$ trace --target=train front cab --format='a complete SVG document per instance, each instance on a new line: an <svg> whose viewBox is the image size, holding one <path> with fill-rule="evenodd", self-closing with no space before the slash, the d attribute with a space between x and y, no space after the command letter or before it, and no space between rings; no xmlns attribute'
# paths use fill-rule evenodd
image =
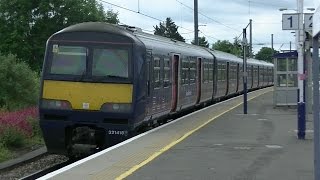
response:
<svg viewBox="0 0 320 180"><path fill-rule="evenodd" d="M97 30L109 28L102 24L95 28L94 25L87 24L73 27L57 33L48 39L42 77L39 112L40 114L40 124L48 151L50 153L69 155L77 153L92 153L91 151L105 148L122 141L128 138L131 134L134 127L134 123L143 119L145 104L143 98L145 94L144 74L142 66L144 66L143 53L143 47L135 45L132 39L125 34L120 34L118 29L111 28L111 33Z"/></svg>

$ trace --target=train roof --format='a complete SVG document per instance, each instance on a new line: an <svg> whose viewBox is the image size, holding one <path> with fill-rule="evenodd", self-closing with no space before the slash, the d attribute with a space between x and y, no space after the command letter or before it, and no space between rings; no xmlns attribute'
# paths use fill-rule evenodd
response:
<svg viewBox="0 0 320 180"><path fill-rule="evenodd" d="M65 28L57 32L56 34L60 33L75 32L105 32L122 35L126 36L128 33L128 31L123 31L123 27L121 30L121 26L116 25L102 22L86 22L82 23L76 24Z"/></svg>
<svg viewBox="0 0 320 180"><path fill-rule="evenodd" d="M93 32L110 33L116 35L124 36L129 38L134 41L132 42L137 44L141 43L138 38L133 35L131 31L126 30L126 28L121 26L107 23L103 22L85 22L73 25L72 25L61 30L55 33L53 36L59 34L65 33L80 32Z"/></svg>
<svg viewBox="0 0 320 180"><path fill-rule="evenodd" d="M218 61L221 60L225 60L226 62L226 60L234 62L241 63L242 61L243 60L238 57L232 54L227 53L222 51L214 50L210 50L212 49L208 50L211 51L214 56L215 56Z"/></svg>
<svg viewBox="0 0 320 180"><path fill-rule="evenodd" d="M178 41L168 38L164 37L143 32L140 28L138 28L131 26L123 25L125 26L111 24L103 22L84 22L67 27L61 30L53 35L57 34L73 32L97 32L110 33L114 34L128 37L134 41L134 43L139 43L143 42L147 48L156 49L164 49L168 50L172 52L182 52L188 54L192 54L193 56L197 56L205 58L212 58L212 55L215 56L218 61L230 61L240 63L244 61L235 55L220 51L193 45ZM267 66L272 66L274 64L254 59L248 59L248 64L262 65Z"/></svg>
<svg viewBox="0 0 320 180"><path fill-rule="evenodd" d="M135 36L141 40L146 46L147 48L154 49L165 49L170 52L180 52L186 54L188 54L194 56L198 56L204 58L209 58L213 59L212 54L202 47L189 44L183 42L168 38L143 32L138 30L133 32Z"/></svg>

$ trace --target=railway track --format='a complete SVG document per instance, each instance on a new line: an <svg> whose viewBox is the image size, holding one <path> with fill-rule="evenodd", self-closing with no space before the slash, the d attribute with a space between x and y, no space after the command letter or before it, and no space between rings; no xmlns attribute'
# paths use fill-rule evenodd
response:
<svg viewBox="0 0 320 180"><path fill-rule="evenodd" d="M49 173L64 167L74 162L75 161L69 160L68 161L60 163L61 164L57 164L53 166L39 171L29 175L22 178L20 179L23 180L33 180L41 177Z"/></svg>

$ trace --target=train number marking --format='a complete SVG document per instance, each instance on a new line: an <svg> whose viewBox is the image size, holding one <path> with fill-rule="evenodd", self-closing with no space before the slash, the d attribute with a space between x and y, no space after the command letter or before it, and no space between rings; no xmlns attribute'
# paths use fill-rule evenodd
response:
<svg viewBox="0 0 320 180"><path fill-rule="evenodd" d="M127 136L128 135L128 131L124 131L114 130L108 130L108 134L111 135L120 135Z"/></svg>

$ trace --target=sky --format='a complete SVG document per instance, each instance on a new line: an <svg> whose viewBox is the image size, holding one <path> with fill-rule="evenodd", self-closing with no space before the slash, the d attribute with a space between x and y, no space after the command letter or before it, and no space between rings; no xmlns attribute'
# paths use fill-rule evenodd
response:
<svg viewBox="0 0 320 180"><path fill-rule="evenodd" d="M199 37L204 36L211 45L218 40L228 40L232 43L236 37L242 38L241 32L248 24L250 19L252 19L252 40L254 53L257 53L261 47L271 47L271 34L273 34L274 50L290 50L290 40L292 49L295 49L295 37L293 31L287 30L282 30L282 13L295 13L297 8L297 0L198 0L199 24ZM137 27L148 33L153 33L155 25L159 25L159 20L163 21L169 16L179 28L178 31L186 40L189 44L194 38L194 11L193 13L194 0L99 0L104 6L105 10L111 9L119 14L118 16L121 24L125 24ZM320 4L320 0L304 0L304 13L312 13L306 8L317 8ZM288 8L288 11L279 11L280 8ZM248 36L249 38L249 29L247 29ZM151 17L144 16L140 14L144 14Z"/></svg>

